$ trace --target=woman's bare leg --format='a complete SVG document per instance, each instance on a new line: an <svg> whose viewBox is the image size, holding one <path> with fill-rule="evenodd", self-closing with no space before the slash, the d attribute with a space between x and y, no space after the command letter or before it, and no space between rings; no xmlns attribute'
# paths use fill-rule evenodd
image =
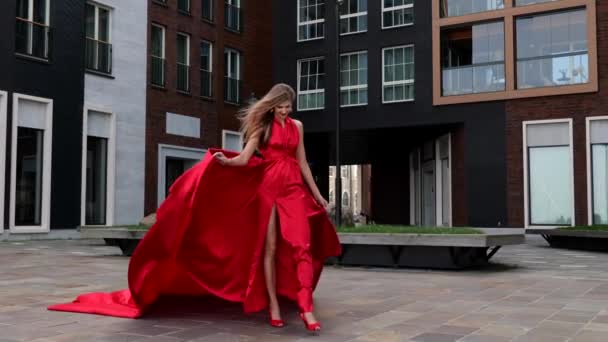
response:
<svg viewBox="0 0 608 342"><path fill-rule="evenodd" d="M276 217L276 206L273 206L270 219L268 224L266 238L264 256L264 273L267 290L269 297L271 319L281 319L281 314L276 292L276 270L275 263L276 241L277 240L276 233L277 220Z"/></svg>

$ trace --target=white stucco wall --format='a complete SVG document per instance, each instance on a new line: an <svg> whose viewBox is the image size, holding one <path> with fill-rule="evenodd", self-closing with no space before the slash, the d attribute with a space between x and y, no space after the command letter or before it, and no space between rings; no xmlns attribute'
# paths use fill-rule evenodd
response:
<svg viewBox="0 0 608 342"><path fill-rule="evenodd" d="M85 74L85 107L98 108L110 111L115 116L116 130L115 177L114 188L114 224L131 224L139 222L144 212L145 146L146 91L147 32L148 1L100 0L94 2L111 8L111 42L113 50L112 71L113 79L88 73Z"/></svg>

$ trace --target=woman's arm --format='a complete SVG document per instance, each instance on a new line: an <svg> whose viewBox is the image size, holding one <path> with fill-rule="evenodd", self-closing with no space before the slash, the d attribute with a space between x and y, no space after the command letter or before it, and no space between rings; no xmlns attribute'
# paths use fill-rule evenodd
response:
<svg viewBox="0 0 608 342"><path fill-rule="evenodd" d="M315 182L313 177L309 166L307 161L303 139L304 135L303 124L297 120L293 120L298 128L300 137L296 153L296 155L302 174L306 183L310 189L315 199L321 206L326 207L328 206L328 202L324 199L319 190Z"/></svg>
<svg viewBox="0 0 608 342"><path fill-rule="evenodd" d="M242 166L247 165L250 159L253 155L258 147L259 141L259 134L254 134L248 140L242 152L237 156L232 158L228 158L221 152L215 152L214 156L221 164L231 166Z"/></svg>

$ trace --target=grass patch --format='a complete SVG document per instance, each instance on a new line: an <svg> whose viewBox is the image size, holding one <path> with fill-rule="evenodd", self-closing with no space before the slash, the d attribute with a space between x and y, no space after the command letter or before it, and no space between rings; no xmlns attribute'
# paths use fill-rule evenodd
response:
<svg viewBox="0 0 608 342"><path fill-rule="evenodd" d="M600 232L608 232L608 225L594 225L590 226L582 226L566 227L562 227L558 228L558 230L579 231Z"/></svg>
<svg viewBox="0 0 608 342"><path fill-rule="evenodd" d="M483 232L474 228L458 227L454 228L434 227L420 227L404 226L382 225L364 225L366 226L352 227L338 227L337 231L343 233L388 233L411 234L418 234L422 235L427 234L442 234L446 235L461 234L482 234Z"/></svg>
<svg viewBox="0 0 608 342"><path fill-rule="evenodd" d="M136 225L124 225L112 226L112 228L125 228L128 230L149 230L150 227L145 225L138 224Z"/></svg>

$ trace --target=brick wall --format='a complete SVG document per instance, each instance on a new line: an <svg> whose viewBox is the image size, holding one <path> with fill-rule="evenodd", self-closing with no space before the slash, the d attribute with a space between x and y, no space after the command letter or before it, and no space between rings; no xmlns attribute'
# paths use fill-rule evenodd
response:
<svg viewBox="0 0 608 342"><path fill-rule="evenodd" d="M524 195L522 121L573 118L574 179L575 187L574 197L575 205L575 223L580 224L587 224L587 187L585 119L589 116L608 115L608 41L608 2L597 1L597 30L599 92L595 93L546 97L506 101L507 128L507 203L509 226L524 227Z"/></svg>

